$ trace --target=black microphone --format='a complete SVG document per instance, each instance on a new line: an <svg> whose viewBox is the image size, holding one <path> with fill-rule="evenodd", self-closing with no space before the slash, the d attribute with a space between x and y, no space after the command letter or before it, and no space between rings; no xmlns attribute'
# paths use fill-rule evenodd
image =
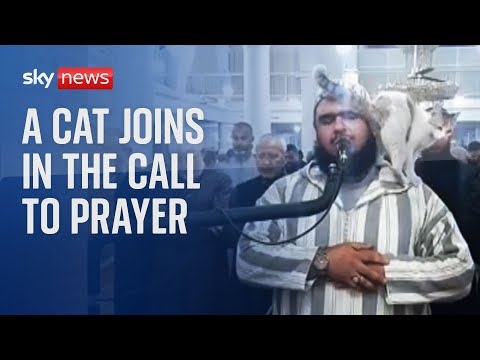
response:
<svg viewBox="0 0 480 360"><path fill-rule="evenodd" d="M339 156L339 163L341 167L345 166L350 158L352 151L352 146L351 141L344 137L343 137L338 140L336 144Z"/></svg>

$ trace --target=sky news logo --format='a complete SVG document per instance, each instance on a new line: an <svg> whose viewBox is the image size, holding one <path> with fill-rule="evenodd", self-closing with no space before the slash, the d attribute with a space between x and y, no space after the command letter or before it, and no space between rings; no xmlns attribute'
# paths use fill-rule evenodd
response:
<svg viewBox="0 0 480 360"><path fill-rule="evenodd" d="M113 68L59 68L57 74L57 87L61 90L111 90L113 87ZM37 68L30 72L23 73L23 85L31 85L42 86L46 89L50 87L55 76L55 73L51 73L39 72Z"/></svg>

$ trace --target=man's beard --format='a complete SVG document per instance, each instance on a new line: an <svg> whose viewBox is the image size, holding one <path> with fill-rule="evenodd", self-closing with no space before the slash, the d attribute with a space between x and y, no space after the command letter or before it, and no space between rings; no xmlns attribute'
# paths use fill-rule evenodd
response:
<svg viewBox="0 0 480 360"><path fill-rule="evenodd" d="M344 181L349 182L357 182L362 180L366 176L373 165L375 164L377 155L377 147L375 139L373 135L371 135L365 144L361 149L350 154L349 158L344 168ZM318 142L314 147L314 153L316 161L323 173L328 174L329 172L329 165L333 163L338 164L338 156L333 156L327 152L327 150L321 145Z"/></svg>

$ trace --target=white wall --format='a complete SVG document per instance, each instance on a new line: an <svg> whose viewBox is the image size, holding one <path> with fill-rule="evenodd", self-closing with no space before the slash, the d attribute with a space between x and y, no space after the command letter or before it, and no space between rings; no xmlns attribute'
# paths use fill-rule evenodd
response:
<svg viewBox="0 0 480 360"><path fill-rule="evenodd" d="M271 72L275 73L280 72L282 73L287 72L293 73L299 71L298 45L272 45L270 48L270 60Z"/></svg>

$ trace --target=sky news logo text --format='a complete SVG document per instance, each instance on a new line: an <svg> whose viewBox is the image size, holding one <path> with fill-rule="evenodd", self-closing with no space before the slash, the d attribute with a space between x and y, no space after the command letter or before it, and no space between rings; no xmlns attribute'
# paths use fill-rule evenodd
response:
<svg viewBox="0 0 480 360"><path fill-rule="evenodd" d="M50 87L56 74L57 76L57 88L61 90L109 90L113 89L113 68L59 68L57 74L41 72L37 69L35 69L31 72L27 72L23 74L23 85L29 85L42 86L46 89Z"/></svg>

